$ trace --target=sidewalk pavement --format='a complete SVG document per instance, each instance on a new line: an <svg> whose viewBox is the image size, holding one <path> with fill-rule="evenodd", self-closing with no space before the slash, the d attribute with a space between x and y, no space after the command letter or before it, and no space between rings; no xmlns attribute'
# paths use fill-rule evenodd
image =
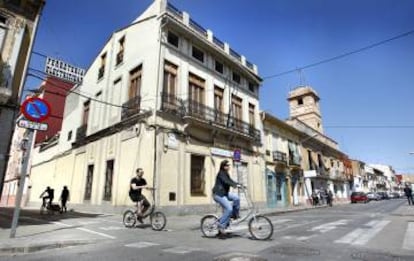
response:
<svg viewBox="0 0 414 261"><path fill-rule="evenodd" d="M98 235L94 235L85 231L86 229L81 226L74 226L66 225L60 221L72 218L99 218L119 215L120 214L106 213L72 212L67 215L62 215L58 214L50 216L41 216L38 209L30 208L22 209L20 216L19 224L15 238L9 238L11 223L13 212L13 208L0 208L0 256L3 254L11 254L28 253L48 249L87 244L91 244L101 242L109 239L103 239ZM182 216L170 216L167 218L168 222L167 227L176 230L186 229L191 230L199 230L201 215L186 215ZM325 204L324 206L298 206L275 209L260 209L259 213L264 215L271 216L287 213L327 207ZM337 205L345 204L347 202L338 202Z"/></svg>
<svg viewBox="0 0 414 261"><path fill-rule="evenodd" d="M408 203L404 203L406 204L402 205L394 211L393 210L393 215L404 216L414 216L414 205L408 205Z"/></svg>

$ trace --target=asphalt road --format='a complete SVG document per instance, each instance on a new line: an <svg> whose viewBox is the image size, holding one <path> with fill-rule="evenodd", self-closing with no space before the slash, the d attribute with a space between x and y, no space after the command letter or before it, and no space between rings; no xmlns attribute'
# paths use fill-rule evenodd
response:
<svg viewBox="0 0 414 261"><path fill-rule="evenodd" d="M413 216L403 216L392 213L400 206L407 203L403 200L387 200L365 204L350 204L278 215L270 217L274 226L274 233L272 239L267 241L260 241L252 240L248 233L246 224L233 228L233 231L227 239L211 239L203 238L198 228L199 218L194 216L184 217L168 217L168 223L165 231L156 232L146 225L131 229L124 228L120 222L121 216L109 216L105 217L97 216L66 219L53 224L57 226L63 226L69 229L81 226L81 232L100 238L96 243L73 247L47 250L27 255L1 256L0 260L97 260L102 261L111 260L158 260L211 260L228 255L236 257L253 255L268 260L373 260L377 261L388 260L408 261L414 260L414 223ZM253 259L239 259L224 258L216 260L255 260Z"/></svg>

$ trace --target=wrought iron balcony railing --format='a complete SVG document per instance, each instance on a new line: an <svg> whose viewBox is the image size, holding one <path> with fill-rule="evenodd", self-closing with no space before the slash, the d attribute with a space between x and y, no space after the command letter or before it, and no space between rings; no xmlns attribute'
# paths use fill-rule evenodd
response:
<svg viewBox="0 0 414 261"><path fill-rule="evenodd" d="M217 109L209 107L197 101L191 100L183 100L178 98L174 95L168 94L162 94L162 104L161 108L163 111L178 114L181 116L185 116L194 118L200 120L204 121L208 124L212 124L218 126L224 127L251 137L256 140L260 140L260 131L252 125L241 120L224 113Z"/></svg>
<svg viewBox="0 0 414 261"><path fill-rule="evenodd" d="M279 151L273 151L273 160L275 161L282 162L287 164L287 154L283 152Z"/></svg>
<svg viewBox="0 0 414 261"><path fill-rule="evenodd" d="M123 105L121 115L121 120L123 120L132 116L140 113L140 106L141 98L140 96L136 96L125 103Z"/></svg>

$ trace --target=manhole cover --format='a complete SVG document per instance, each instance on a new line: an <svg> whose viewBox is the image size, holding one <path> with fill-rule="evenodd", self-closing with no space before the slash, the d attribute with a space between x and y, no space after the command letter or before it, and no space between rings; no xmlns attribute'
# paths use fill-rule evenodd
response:
<svg viewBox="0 0 414 261"><path fill-rule="evenodd" d="M274 253L292 256L313 256L320 255L320 250L311 248L299 246L280 246L275 249L274 248L273 253Z"/></svg>
<svg viewBox="0 0 414 261"><path fill-rule="evenodd" d="M353 259L365 261L407 261L409 260L404 257L392 255L385 253L375 253L363 252L359 252L357 253L353 253L351 256Z"/></svg>

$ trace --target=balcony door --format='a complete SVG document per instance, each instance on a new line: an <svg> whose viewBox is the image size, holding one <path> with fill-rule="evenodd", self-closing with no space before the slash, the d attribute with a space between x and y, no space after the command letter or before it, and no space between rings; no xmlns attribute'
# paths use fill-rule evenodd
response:
<svg viewBox="0 0 414 261"><path fill-rule="evenodd" d="M233 121L232 123L233 127L239 130L241 130L242 126L242 99L234 95L232 95L232 102L231 113Z"/></svg>
<svg viewBox="0 0 414 261"><path fill-rule="evenodd" d="M205 112L204 113L205 107L205 80L195 75L190 73L189 78L189 111L192 116L204 116Z"/></svg>
<svg viewBox="0 0 414 261"><path fill-rule="evenodd" d="M222 123L223 125L225 120L224 113L224 103L223 99L224 95L224 90L221 88L217 86L215 86L214 89L214 100L215 118L215 122L222 125Z"/></svg>
<svg viewBox="0 0 414 261"><path fill-rule="evenodd" d="M165 61L164 68L163 89L163 96L162 94L163 101L162 106L163 104L163 109L171 110L175 110L178 109L179 104L176 95L176 89L177 73L178 67L175 65L167 61Z"/></svg>

